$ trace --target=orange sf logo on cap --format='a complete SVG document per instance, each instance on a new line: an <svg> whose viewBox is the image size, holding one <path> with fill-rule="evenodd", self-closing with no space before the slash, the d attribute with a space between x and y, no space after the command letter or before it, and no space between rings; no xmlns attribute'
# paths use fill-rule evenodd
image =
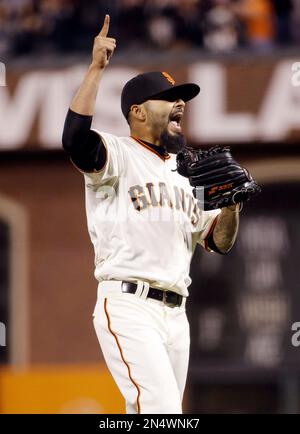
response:
<svg viewBox="0 0 300 434"><path fill-rule="evenodd" d="M164 72L166 71L162 72L162 75L173 85L175 84L175 80L166 72Z"/></svg>

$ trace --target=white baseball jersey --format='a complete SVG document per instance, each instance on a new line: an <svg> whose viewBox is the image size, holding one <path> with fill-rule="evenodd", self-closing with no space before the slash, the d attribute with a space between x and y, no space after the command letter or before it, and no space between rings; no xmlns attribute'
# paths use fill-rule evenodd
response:
<svg viewBox="0 0 300 434"><path fill-rule="evenodd" d="M188 287L192 281L189 275L191 257L197 243L205 247L205 241L220 210L200 211L188 180L176 172L176 157L173 153L166 159L142 142L132 137L119 137L94 130L100 135L107 151L107 159L104 168L98 172L84 173L88 229L95 253L95 276L98 281L108 280L145 281L154 287L174 291L184 296L188 296Z"/></svg>

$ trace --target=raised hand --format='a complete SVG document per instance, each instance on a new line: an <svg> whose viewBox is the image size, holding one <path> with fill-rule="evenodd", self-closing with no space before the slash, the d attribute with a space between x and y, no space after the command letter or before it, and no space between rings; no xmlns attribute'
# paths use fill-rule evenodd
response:
<svg viewBox="0 0 300 434"><path fill-rule="evenodd" d="M102 28L99 34L95 37L94 42L92 57L93 57L93 64L97 66L102 69L107 66L112 55L116 47L116 39L107 37L109 29L110 20L110 16L106 14Z"/></svg>

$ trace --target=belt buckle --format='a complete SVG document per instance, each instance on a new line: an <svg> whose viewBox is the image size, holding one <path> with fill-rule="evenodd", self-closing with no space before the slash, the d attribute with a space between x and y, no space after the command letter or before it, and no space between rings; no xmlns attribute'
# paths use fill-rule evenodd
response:
<svg viewBox="0 0 300 434"><path fill-rule="evenodd" d="M168 291L163 291L163 303L167 305L167 306L172 308L176 307L176 303L169 302L167 299L167 297Z"/></svg>

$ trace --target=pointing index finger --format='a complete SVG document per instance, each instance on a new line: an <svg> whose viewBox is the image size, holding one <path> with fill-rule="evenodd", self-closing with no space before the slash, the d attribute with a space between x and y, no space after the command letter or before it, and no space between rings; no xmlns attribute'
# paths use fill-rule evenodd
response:
<svg viewBox="0 0 300 434"><path fill-rule="evenodd" d="M108 33L109 29L110 19L110 17L107 13L104 20L104 22L103 26L99 34L99 36L104 37L106 37Z"/></svg>

